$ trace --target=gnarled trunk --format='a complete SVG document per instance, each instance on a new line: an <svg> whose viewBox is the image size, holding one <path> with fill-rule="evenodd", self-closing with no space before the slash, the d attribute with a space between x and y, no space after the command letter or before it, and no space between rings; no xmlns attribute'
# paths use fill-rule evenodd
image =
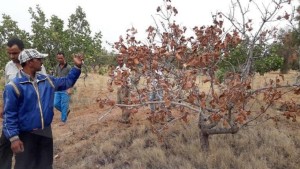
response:
<svg viewBox="0 0 300 169"><path fill-rule="evenodd" d="M209 134L204 131L205 126L204 124L205 118L204 120L203 114L202 116L200 112L199 117L198 125L199 129L199 136L201 148L202 151L207 152L208 152L209 148Z"/></svg>
<svg viewBox="0 0 300 169"><path fill-rule="evenodd" d="M208 152L209 148L209 135L202 132L200 128L199 136L200 138L201 149L205 152Z"/></svg>

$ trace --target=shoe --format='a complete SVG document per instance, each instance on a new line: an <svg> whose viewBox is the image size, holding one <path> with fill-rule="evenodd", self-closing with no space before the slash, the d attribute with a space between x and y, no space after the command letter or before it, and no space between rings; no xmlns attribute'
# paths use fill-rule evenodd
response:
<svg viewBox="0 0 300 169"><path fill-rule="evenodd" d="M70 109L68 109L67 114L67 118L70 112Z"/></svg>

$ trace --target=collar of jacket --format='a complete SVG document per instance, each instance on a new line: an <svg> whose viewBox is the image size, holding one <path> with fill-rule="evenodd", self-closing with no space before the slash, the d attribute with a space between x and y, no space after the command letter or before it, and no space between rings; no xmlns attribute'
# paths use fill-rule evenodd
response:
<svg viewBox="0 0 300 169"><path fill-rule="evenodd" d="M43 81L46 80L47 76L39 73L36 73L35 78L36 79L31 79L29 75L22 70L20 70L17 75L17 76L19 83L26 83L30 82L30 83L34 81L34 80L38 83L39 81Z"/></svg>

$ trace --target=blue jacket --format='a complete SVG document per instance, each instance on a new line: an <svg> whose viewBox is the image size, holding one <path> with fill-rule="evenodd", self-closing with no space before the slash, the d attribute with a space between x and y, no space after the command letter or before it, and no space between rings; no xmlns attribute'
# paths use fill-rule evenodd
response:
<svg viewBox="0 0 300 169"><path fill-rule="evenodd" d="M28 132L50 126L54 114L53 110L54 96L54 92L57 91L65 90L73 86L81 74L81 70L75 67L70 70L70 72L66 77L56 78L52 76L48 76L40 74L36 74L36 83L35 83L29 79L28 75L21 71L17 75L12 81L5 86L4 95L4 111L3 130L5 135L8 139L14 136L20 135L18 134L23 131L28 131Z"/></svg>

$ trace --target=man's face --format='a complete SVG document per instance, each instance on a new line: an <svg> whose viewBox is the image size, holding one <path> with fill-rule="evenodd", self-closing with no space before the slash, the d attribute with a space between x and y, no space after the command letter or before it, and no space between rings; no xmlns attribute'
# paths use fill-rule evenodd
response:
<svg viewBox="0 0 300 169"><path fill-rule="evenodd" d="M28 62L31 62L30 66L36 71L41 71L43 63L43 59L41 58L36 58L32 59Z"/></svg>
<svg viewBox="0 0 300 169"><path fill-rule="evenodd" d="M7 53L10 59L11 60L15 63L19 63L18 57L21 51L17 45L14 45L10 47L7 46Z"/></svg>
<svg viewBox="0 0 300 169"><path fill-rule="evenodd" d="M123 58L117 58L117 61L119 66L123 66Z"/></svg>
<svg viewBox="0 0 300 169"><path fill-rule="evenodd" d="M65 59L63 55L59 54L56 56L56 60L60 63L58 64L63 64L61 65L65 64Z"/></svg>

